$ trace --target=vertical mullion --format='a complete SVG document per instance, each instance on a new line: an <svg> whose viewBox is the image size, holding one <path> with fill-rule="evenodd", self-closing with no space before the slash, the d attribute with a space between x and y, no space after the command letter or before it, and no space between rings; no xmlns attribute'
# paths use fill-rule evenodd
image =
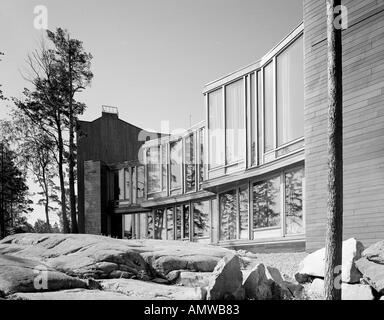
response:
<svg viewBox="0 0 384 320"><path fill-rule="evenodd" d="M280 175L280 198L281 196L280 204L281 216L282 226L281 231L282 229L282 237L285 237L286 233L286 225L285 206L285 173L283 170Z"/></svg>
<svg viewBox="0 0 384 320"><path fill-rule="evenodd" d="M147 160L147 148L144 148L144 152L143 156L144 160L144 199L147 199L148 189L148 172L147 165L148 167Z"/></svg>
<svg viewBox="0 0 384 320"><path fill-rule="evenodd" d="M198 142L200 138L199 134L199 130L197 130L193 132L193 147L194 145L193 154L194 156L192 160L193 161L192 165L193 165L195 169L194 172L194 180L195 186L194 188L195 192L199 190L199 167L198 163L200 158L199 153Z"/></svg>
<svg viewBox="0 0 384 320"><path fill-rule="evenodd" d="M169 195L170 195L170 177L171 173L170 162L170 145L169 140L166 144L166 181L167 179L166 194Z"/></svg>
<svg viewBox="0 0 384 320"><path fill-rule="evenodd" d="M236 189L236 193L237 205L236 207L237 211L236 218L236 228L237 232L236 239L240 239L240 191L240 187L237 187Z"/></svg>
<svg viewBox="0 0 384 320"><path fill-rule="evenodd" d="M260 157L262 163L264 163L265 143L265 69L263 66L261 70L260 69L261 75L261 93L260 91L261 97L261 105L260 109L261 113L260 115L261 119L261 129L260 131L262 135L261 140L261 145L262 143L261 150L262 154ZM260 162L259 165L261 164Z"/></svg>
<svg viewBox="0 0 384 320"><path fill-rule="evenodd" d="M249 141L247 133L248 133L248 119L249 100L249 88L250 76L246 74L243 78L244 84L244 100L243 104L244 112L244 128L243 137L245 142L244 144L243 157L245 165L245 168L248 168L249 161L248 156L249 152L248 151L248 147Z"/></svg>
<svg viewBox="0 0 384 320"><path fill-rule="evenodd" d="M251 189L251 184L249 179L247 184L248 190L248 239L251 240L252 240L252 230L253 224L252 213L251 215L253 209L252 205L253 205L252 199L252 195L253 193Z"/></svg>
<svg viewBox="0 0 384 320"><path fill-rule="evenodd" d="M205 158L204 162L207 164L208 168L209 171L210 167L210 157L211 159L210 150L210 145L209 138L210 134L209 117L209 105L208 101L209 93L205 94L205 98L204 100L205 104L206 120L206 124L205 124L207 131L206 129L206 134L204 138L204 145L208 148L206 152L205 153Z"/></svg>
<svg viewBox="0 0 384 320"><path fill-rule="evenodd" d="M226 109L226 87L224 84L222 87L222 97L223 103L222 102L223 121L223 144L223 149L224 165L225 167L227 163L226 150ZM226 173L226 169L224 167L224 174Z"/></svg>
<svg viewBox="0 0 384 320"><path fill-rule="evenodd" d="M302 182L302 208L303 226L303 231L305 234L306 226L306 210L305 202L306 204L305 197L305 183L306 181L304 168L302 168L303 172L304 172Z"/></svg>
<svg viewBox="0 0 384 320"><path fill-rule="evenodd" d="M251 127L252 125L252 120L254 123L255 128L254 132L254 136L253 139L255 139L255 164L256 166L260 165L259 160L260 155L259 154L259 120L260 115L259 114L259 95L262 94L258 92L259 81L258 76L258 72L261 72L261 70L254 72L254 87L250 89L253 90L254 98L254 102L253 109L254 107L254 112L253 116L251 120Z"/></svg>
<svg viewBox="0 0 384 320"><path fill-rule="evenodd" d="M132 167L128 167L129 184L129 188L128 192L129 196L129 203L132 204L133 202L133 183L132 179L133 171Z"/></svg>
<svg viewBox="0 0 384 320"><path fill-rule="evenodd" d="M190 220L189 227L189 241L191 241L192 242L194 238L193 231L193 213L192 202L189 202L189 222Z"/></svg>
<svg viewBox="0 0 384 320"><path fill-rule="evenodd" d="M273 140L274 148L276 151L277 145L277 98L277 76L276 78L277 73L277 69L276 64L277 64L276 59L276 55L273 59Z"/></svg>

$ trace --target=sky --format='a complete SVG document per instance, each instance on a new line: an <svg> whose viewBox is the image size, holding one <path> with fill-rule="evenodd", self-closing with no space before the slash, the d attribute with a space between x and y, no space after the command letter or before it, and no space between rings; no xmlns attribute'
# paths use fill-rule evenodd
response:
<svg viewBox="0 0 384 320"><path fill-rule="evenodd" d="M259 59L302 21L302 0L112 0L106 1L84 0L38 0L0 0L0 51L5 53L0 62L0 83L5 96L21 98L24 87L29 85L21 76L27 54L36 48L45 31L34 28L34 8L38 5L46 6L48 14L48 29L52 30L58 27L68 29L72 37L83 41L84 49L93 54L92 67L94 78L90 87L75 98L88 106L81 119L92 121L101 115L101 105L117 106L120 118L144 129L161 131L161 121L169 121L170 130L185 128L204 119L204 104L202 91L205 84ZM6 118L8 103L0 102L0 118Z"/></svg>

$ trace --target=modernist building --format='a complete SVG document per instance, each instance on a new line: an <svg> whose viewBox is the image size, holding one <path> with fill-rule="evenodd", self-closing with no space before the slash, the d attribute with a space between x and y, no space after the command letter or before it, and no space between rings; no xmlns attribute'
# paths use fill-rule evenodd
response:
<svg viewBox="0 0 384 320"><path fill-rule="evenodd" d="M121 141L115 150L133 150L118 156L109 154L107 159L92 156L94 147L79 141L79 201L85 216L85 232L108 234L128 238L147 238L196 241L252 250L313 250L324 245L327 191L327 80L326 39L326 14L324 1L305 0L303 6L304 21L258 61L206 85L203 90L206 106L205 120L182 134L159 137L137 143L138 131L117 135ZM384 3L372 0L356 1L342 1L348 12L348 28L343 30L344 122L344 237L358 237L367 245L384 237ZM86 125L89 135L99 136L96 144L111 145L115 136L100 136L96 123L103 121L104 116Z"/></svg>

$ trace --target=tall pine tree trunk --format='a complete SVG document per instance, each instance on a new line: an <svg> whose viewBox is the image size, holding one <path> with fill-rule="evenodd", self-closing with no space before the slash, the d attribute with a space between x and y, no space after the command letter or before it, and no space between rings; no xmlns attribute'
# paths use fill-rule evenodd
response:
<svg viewBox="0 0 384 320"><path fill-rule="evenodd" d="M64 233L68 233L70 232L68 219L67 214L66 201L65 188L64 169L63 171L64 161L64 146L61 128L60 114L57 119L58 141L58 153L59 175L61 194L61 205L62 213L63 231Z"/></svg>
<svg viewBox="0 0 384 320"><path fill-rule="evenodd" d="M325 254L325 299L330 300L341 300L341 288L340 284L341 278L342 252L343 199L343 180L342 136L342 44L341 25L335 25L335 20L338 16L339 12L335 12L335 8L341 5L341 0L327 0L327 32L328 54L328 161L328 191L327 214L327 224Z"/></svg>
<svg viewBox="0 0 384 320"><path fill-rule="evenodd" d="M4 177L5 173L4 166L4 152L5 152L4 148L4 144L5 143L1 142L1 160L0 158L1 164L1 185L0 204L0 239L4 238L6 236L5 227L5 214L4 195L4 189L5 181Z"/></svg>
<svg viewBox="0 0 384 320"><path fill-rule="evenodd" d="M75 187L75 183L74 168L75 164L74 155L74 120L73 97L72 69L71 53L70 51L68 55L69 57L68 61L69 65L69 125L69 184L70 200L71 222L71 228L72 233L78 233L77 214L76 206ZM68 39L69 47L69 51L71 50L70 43L70 39Z"/></svg>

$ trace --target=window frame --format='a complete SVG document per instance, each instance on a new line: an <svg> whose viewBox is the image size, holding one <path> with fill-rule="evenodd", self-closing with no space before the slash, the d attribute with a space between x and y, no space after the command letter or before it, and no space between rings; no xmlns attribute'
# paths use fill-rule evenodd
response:
<svg viewBox="0 0 384 320"><path fill-rule="evenodd" d="M303 37L304 28L303 24L301 24L261 59L256 63L236 72L226 77L217 80L206 85L208 89L204 90L206 111L206 121L207 135L208 137L210 128L209 119L210 113L209 98L209 94L219 89L222 90L223 99L221 108L223 113L224 133L226 129L226 107L225 94L226 86L241 79L245 79L244 83L245 97L245 108L244 115L252 121L245 120L246 130L245 138L246 142L244 160L246 169L257 167L263 164L295 154L304 150L304 136L298 138L294 140L278 146L277 121L277 57L291 46L296 41ZM273 133L273 148L269 151L265 153L265 113L264 109L265 105L265 82L264 78L265 72L265 67L272 62L273 86ZM258 123L251 123L255 120L251 116L251 89L255 95L255 110L257 113L257 120L261 117L262 146L259 146L259 141L258 137L255 138L255 156L256 160L252 165L252 130L251 126L254 126L256 135L258 134ZM232 164L228 164L225 157L224 165L212 168L210 165L207 170L208 179L212 179L221 176L241 171L245 168L236 168L237 163ZM207 137L206 142L207 163L210 164L211 152L210 139ZM251 87L251 73L255 78L255 85ZM223 142L224 153L226 149L225 133L222 144ZM260 101L262 106L260 115L258 106ZM261 82L258 78L258 72L261 72ZM259 81L261 84L261 90L258 90ZM228 170L232 166L236 167L234 169ZM259 153L260 147L263 154Z"/></svg>

